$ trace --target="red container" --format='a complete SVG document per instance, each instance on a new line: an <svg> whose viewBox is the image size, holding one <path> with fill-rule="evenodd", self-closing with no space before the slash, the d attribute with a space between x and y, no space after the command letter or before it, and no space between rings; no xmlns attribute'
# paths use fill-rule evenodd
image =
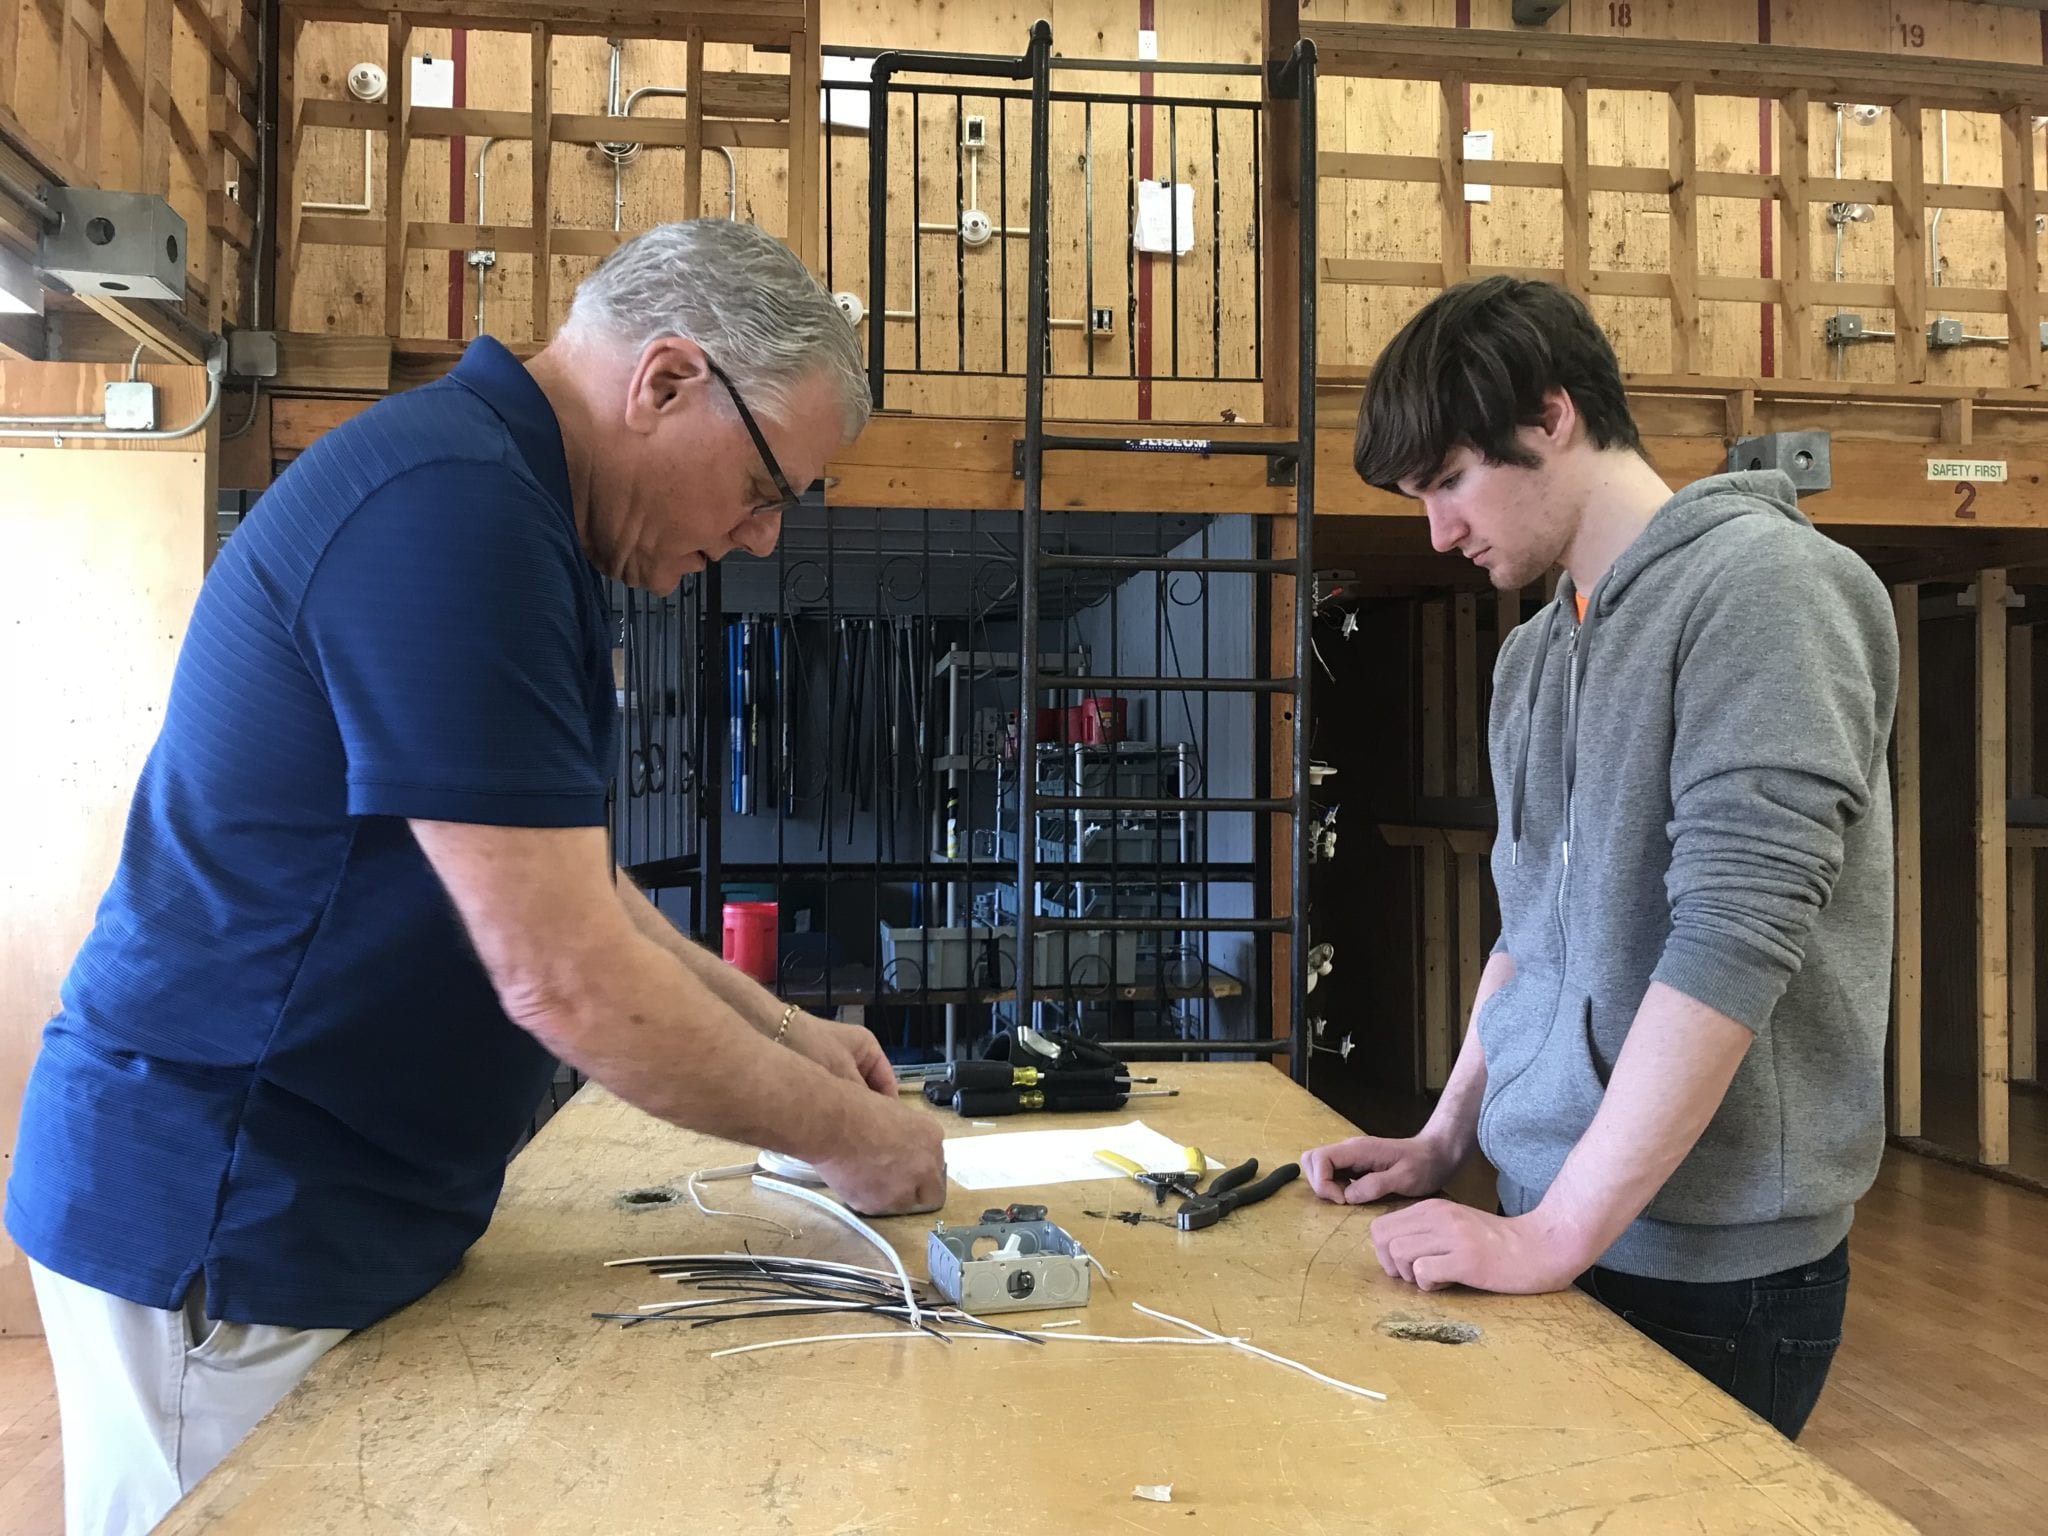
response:
<svg viewBox="0 0 2048 1536"><path fill-rule="evenodd" d="M1127 699L1111 696L1091 696L1067 710L1068 740L1073 744L1100 746L1118 743L1124 739L1127 719Z"/></svg>
<svg viewBox="0 0 2048 1536"><path fill-rule="evenodd" d="M1042 745L1062 742L1064 738L1062 731L1063 713L1059 708L1040 707L1035 710L1035 732L1038 743Z"/></svg>
<svg viewBox="0 0 2048 1536"><path fill-rule="evenodd" d="M779 904L775 902L746 901L724 903L722 954L724 960L764 986L773 986L777 980Z"/></svg>

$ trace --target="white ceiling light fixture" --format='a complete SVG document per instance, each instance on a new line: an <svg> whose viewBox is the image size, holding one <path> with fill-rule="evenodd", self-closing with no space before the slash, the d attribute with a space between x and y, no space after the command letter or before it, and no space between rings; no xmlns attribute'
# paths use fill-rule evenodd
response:
<svg viewBox="0 0 2048 1536"><path fill-rule="evenodd" d="M0 246L0 314L24 314L41 316L44 312L44 289L32 267L10 250Z"/></svg>

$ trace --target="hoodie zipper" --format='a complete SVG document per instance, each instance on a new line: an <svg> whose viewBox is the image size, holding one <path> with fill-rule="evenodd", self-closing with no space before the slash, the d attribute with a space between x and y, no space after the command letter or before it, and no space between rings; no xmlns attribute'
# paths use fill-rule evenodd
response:
<svg viewBox="0 0 2048 1536"><path fill-rule="evenodd" d="M1560 973L1568 957L1568 934L1565 905L1571 865L1571 845L1574 828L1574 797L1576 772L1569 776L1565 785L1560 879L1556 905L1560 934ZM1570 633L1566 655L1567 679L1565 730L1568 743L1575 740L1578 672L1575 660L1583 625L1575 620Z"/></svg>

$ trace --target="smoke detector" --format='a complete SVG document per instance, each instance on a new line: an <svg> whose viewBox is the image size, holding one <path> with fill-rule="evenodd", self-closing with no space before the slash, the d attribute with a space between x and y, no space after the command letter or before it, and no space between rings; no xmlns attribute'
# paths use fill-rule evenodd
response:
<svg viewBox="0 0 2048 1536"><path fill-rule="evenodd" d="M365 61L353 65L347 73L346 86L351 95L364 102L373 102L383 99L388 84L385 70L377 64Z"/></svg>

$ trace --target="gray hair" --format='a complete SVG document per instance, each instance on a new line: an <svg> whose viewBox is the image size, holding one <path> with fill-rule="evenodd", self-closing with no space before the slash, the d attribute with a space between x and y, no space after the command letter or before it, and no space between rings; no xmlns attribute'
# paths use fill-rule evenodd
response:
<svg viewBox="0 0 2048 1536"><path fill-rule="evenodd" d="M836 390L848 441L865 428L870 412L870 392L860 345L847 318L791 250L751 222L705 218L656 226L616 248L578 287L560 335L570 339L609 339L638 351L657 338L676 334L696 341L729 376L754 411L788 423L792 392L807 380L820 375Z"/></svg>

